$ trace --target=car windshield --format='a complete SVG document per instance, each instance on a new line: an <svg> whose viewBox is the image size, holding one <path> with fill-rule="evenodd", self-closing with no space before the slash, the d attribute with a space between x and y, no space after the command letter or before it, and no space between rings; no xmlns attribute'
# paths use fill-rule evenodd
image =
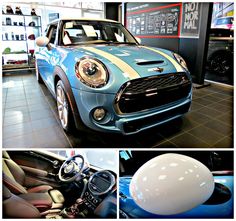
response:
<svg viewBox="0 0 236 221"><path fill-rule="evenodd" d="M91 44L138 44L134 38L120 23L116 23L103 21L85 21L72 20L68 21L64 21L62 27L61 45L68 45Z"/></svg>
<svg viewBox="0 0 236 221"><path fill-rule="evenodd" d="M92 150L86 149L67 149L69 150L53 151L49 151L58 155L68 158L73 156L79 154L83 156L85 160L85 162L89 163L89 165L102 169L106 170L110 170L116 173L117 173L118 163L117 153L116 150L105 150L99 149L101 150L90 149Z"/></svg>
<svg viewBox="0 0 236 221"><path fill-rule="evenodd" d="M230 17L226 18L217 19L216 24L219 25L229 24L233 24L233 19Z"/></svg>
<svg viewBox="0 0 236 221"><path fill-rule="evenodd" d="M215 151L217 152L209 151L196 151L198 152L190 151L170 151L172 152L164 151L120 151L120 176L130 177L133 176L136 171L145 163L151 159L157 156L167 153L177 153L185 155L193 158L199 161L209 168L209 170L216 172L217 171L233 171L233 159L232 152L228 151Z"/></svg>

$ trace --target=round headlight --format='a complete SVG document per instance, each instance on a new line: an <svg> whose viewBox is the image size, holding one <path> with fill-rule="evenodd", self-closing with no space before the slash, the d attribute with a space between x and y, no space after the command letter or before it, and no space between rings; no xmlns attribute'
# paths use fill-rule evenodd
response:
<svg viewBox="0 0 236 221"><path fill-rule="evenodd" d="M175 58L181 66L187 70L188 70L187 65L185 61L179 54L175 53L173 53L173 54Z"/></svg>
<svg viewBox="0 0 236 221"><path fill-rule="evenodd" d="M82 82L91 87L97 88L102 87L107 84L108 78L108 72L105 67L101 62L96 59L88 58L84 58L77 62L75 68L76 75L81 81Z"/></svg>

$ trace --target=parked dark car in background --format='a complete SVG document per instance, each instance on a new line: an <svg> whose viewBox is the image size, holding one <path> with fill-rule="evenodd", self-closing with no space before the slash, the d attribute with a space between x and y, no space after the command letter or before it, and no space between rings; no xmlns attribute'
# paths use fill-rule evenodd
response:
<svg viewBox="0 0 236 221"><path fill-rule="evenodd" d="M210 73L210 75L214 75L216 79L217 78L224 78L218 81L226 81L233 83L233 43L234 35L233 30L226 29L222 29L214 28L215 29L211 29L209 43L207 59L207 69ZM209 77L207 79L212 80ZM221 82L224 83L228 83L226 82Z"/></svg>

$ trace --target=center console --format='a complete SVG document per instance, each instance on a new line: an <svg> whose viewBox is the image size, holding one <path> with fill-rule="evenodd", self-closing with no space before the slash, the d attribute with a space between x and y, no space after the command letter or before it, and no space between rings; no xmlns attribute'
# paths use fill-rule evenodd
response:
<svg viewBox="0 0 236 221"><path fill-rule="evenodd" d="M96 209L105 199L107 197L108 193L111 193L114 189L116 183L116 179L114 175L109 171L100 171L95 173L91 176L89 180L85 191L82 197L78 198L75 203L71 207L63 209L61 213L62 216L66 218L85 217L89 218L93 216Z"/></svg>

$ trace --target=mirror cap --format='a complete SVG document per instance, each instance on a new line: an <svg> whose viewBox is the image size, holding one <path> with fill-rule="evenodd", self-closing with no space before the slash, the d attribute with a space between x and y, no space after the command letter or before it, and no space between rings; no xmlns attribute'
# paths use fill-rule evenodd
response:
<svg viewBox="0 0 236 221"><path fill-rule="evenodd" d="M185 212L206 202L211 196L214 190L214 179L212 174L208 168L200 162L190 157L181 154L167 153L155 157L147 162L138 169L132 178L130 185L130 193L136 204L146 211L154 214L163 215L173 215Z"/></svg>
<svg viewBox="0 0 236 221"><path fill-rule="evenodd" d="M46 47L49 43L49 39L48 38L44 36L39 36L41 37L37 37L36 40L36 45L40 47Z"/></svg>

